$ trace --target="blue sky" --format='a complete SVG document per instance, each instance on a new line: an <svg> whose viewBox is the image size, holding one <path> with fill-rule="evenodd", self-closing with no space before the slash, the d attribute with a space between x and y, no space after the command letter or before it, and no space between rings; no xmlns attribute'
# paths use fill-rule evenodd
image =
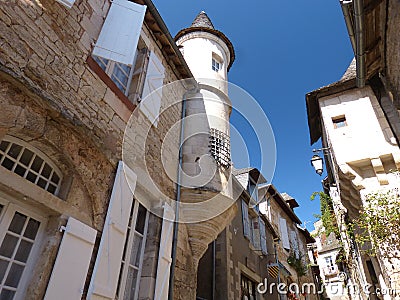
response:
<svg viewBox="0 0 400 300"><path fill-rule="evenodd" d="M353 56L343 17L338 0L325 1L321 0L291 0L269 1L251 0L247 1L227 0L153 0L173 37L181 29L189 26L198 13L204 9L217 29L225 33L235 47L236 59L228 75L230 81L250 93L261 106L268 118L275 136L277 153L276 169L272 182L280 192L286 192L296 198L300 205L295 211L302 221L308 222L306 227L312 230L313 214L319 212L319 203L309 201L312 192L321 190L320 178L313 170L310 164L313 148L319 148L319 144L310 147L305 102L305 93L338 80L343 75ZM244 120L234 113L231 118L231 122L240 132L244 138L250 153L250 165L260 168L262 160L266 161L270 159L266 153L260 154L260 148L255 142L254 134L248 133L249 128ZM247 162L242 159L240 151L232 149L232 154L235 167L246 167Z"/></svg>

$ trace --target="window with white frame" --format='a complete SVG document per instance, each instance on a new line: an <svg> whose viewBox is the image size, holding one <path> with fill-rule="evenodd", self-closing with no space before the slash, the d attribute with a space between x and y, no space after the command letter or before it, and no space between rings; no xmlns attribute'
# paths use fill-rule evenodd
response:
<svg viewBox="0 0 400 300"><path fill-rule="evenodd" d="M139 102L143 87L144 79L149 56L149 51L144 42L140 37L146 6L125 0L114 0L111 6L95 46L93 50L92 57L115 84L132 102Z"/></svg>
<svg viewBox="0 0 400 300"><path fill-rule="evenodd" d="M326 256L328 257L325 257L326 266L330 269L332 269L333 271L334 267L334 263L333 260L331 256Z"/></svg>
<svg viewBox="0 0 400 300"><path fill-rule="evenodd" d="M213 71L218 72L222 69L222 60L216 53L212 53L212 62L211 66Z"/></svg>
<svg viewBox="0 0 400 300"><path fill-rule="evenodd" d="M134 200L134 204L132 206L123 254L123 258L122 259L117 291L118 299L125 299L134 300L138 299L139 287L140 282L144 250L145 248L149 214L145 207L141 205L138 201Z"/></svg>
<svg viewBox="0 0 400 300"><path fill-rule="evenodd" d="M30 273L30 268L33 262L33 256L36 249L41 232L44 227L45 219L12 203L7 202L0 198L0 299L5 300L22 299L23 293L26 286L25 282Z"/></svg>
<svg viewBox="0 0 400 300"><path fill-rule="evenodd" d="M60 170L41 152L25 142L16 138L6 135L0 143L0 165L22 177L53 194L57 195L60 188L62 176Z"/></svg>
<svg viewBox="0 0 400 300"><path fill-rule="evenodd" d="M212 58L212 70L218 72L221 68L221 63L214 58Z"/></svg>

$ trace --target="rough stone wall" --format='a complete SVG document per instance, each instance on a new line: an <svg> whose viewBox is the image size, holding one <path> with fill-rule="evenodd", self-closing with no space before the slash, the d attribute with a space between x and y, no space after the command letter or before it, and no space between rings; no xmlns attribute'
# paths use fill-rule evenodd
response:
<svg viewBox="0 0 400 300"><path fill-rule="evenodd" d="M387 76L389 87L393 92L394 99L397 105L398 110L400 107L400 51L399 53L400 45L400 37L399 33L400 27L400 2L397 0L390 0L388 6L387 26L386 47L386 56Z"/></svg>
<svg viewBox="0 0 400 300"><path fill-rule="evenodd" d="M192 251L189 242L188 238L188 234L186 224L180 224L179 228L176 259L176 263L174 281L174 299L181 300L192 300L196 299L197 271L197 266L193 259Z"/></svg>
<svg viewBox="0 0 400 300"><path fill-rule="evenodd" d="M32 144L50 157L61 170L66 178L72 178L64 199L72 209L63 213L73 216L73 208L78 209L88 217L90 225L97 229L100 237L109 200L117 163L121 156L122 141L123 133L131 112L112 91L86 63L110 5L110 1L100 0L77 1L70 10L53 0L35 0L17 1L11 0L5 5L0 5L0 103L2 108L0 116L0 137L6 134L14 135ZM176 105L160 118L158 127L152 127L149 135L135 137L146 139L146 148L133 149L141 156L149 155L147 169L151 174L152 178L165 194L172 198L175 194L175 185L166 175L160 162L159 151L167 131L180 117L180 106ZM37 279L33 280L28 289L29 299L42 299L62 235L55 230L66 221L58 215L49 221L46 238L43 244L41 255L38 261ZM181 299L188 299L186 295L195 293L196 278L185 228L182 224L179 238L180 242L176 275L181 278L176 288ZM150 49L156 53L163 62L165 69L165 83L177 80L150 31L145 27L142 33ZM171 155L166 161L171 165L177 165L176 152L173 145L178 145L177 134L165 144ZM157 259L154 246L147 253L149 274L154 274L154 259ZM146 121L144 115L138 112L141 127ZM91 268L97 251L95 247ZM148 240L155 245L158 239ZM163 103L163 109L169 103ZM139 177L138 185L142 184Z"/></svg>

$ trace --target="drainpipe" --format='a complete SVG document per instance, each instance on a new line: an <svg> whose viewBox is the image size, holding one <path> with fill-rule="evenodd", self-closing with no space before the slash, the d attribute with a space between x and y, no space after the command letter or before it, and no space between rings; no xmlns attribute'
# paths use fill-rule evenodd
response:
<svg viewBox="0 0 400 300"><path fill-rule="evenodd" d="M212 300L215 300L216 281L216 243L215 239L212 243Z"/></svg>
<svg viewBox="0 0 400 300"><path fill-rule="evenodd" d="M356 30L355 34L356 42L356 72L357 70L356 83L357 87L361 88L365 86L366 75L366 71L365 60L366 59L364 37L364 17L363 4L363 0L354 0L353 4L354 8L355 26Z"/></svg>
<svg viewBox="0 0 400 300"><path fill-rule="evenodd" d="M353 53L357 52L356 51L356 44L353 27L352 24L349 11L349 5L353 2L351 1L341 0L340 2L342 10L345 20L346 27L348 31L351 44L353 49Z"/></svg>
<svg viewBox="0 0 400 300"><path fill-rule="evenodd" d="M182 147L184 140L184 133L186 112L187 96L188 92L194 92L198 91L198 85L195 81L195 87L186 91L183 96L182 103L181 121L181 125L179 145L179 157L177 174L176 193L175 221L174 223L173 234L172 248L171 255L171 262L170 271L169 284L168 299L173 300L174 290L174 278L176 262L176 257L178 237L179 223L179 206L181 198L181 173L183 157L183 151Z"/></svg>
<svg viewBox="0 0 400 300"><path fill-rule="evenodd" d="M277 250L277 244L279 241L279 239L276 243L274 240L274 250L275 258L275 262L278 266L278 286L280 285L281 281L280 275L281 271L281 269L279 263L278 255ZM278 292L279 299L282 300L282 296L281 293Z"/></svg>

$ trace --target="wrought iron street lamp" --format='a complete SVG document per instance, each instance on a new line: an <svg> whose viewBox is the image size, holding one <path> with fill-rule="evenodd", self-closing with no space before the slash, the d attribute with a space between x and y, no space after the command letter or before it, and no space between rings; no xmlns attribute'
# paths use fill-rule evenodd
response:
<svg viewBox="0 0 400 300"><path fill-rule="evenodd" d="M321 176L323 172L323 158L316 154L315 153L311 159L311 164L314 168L317 174L319 174Z"/></svg>

